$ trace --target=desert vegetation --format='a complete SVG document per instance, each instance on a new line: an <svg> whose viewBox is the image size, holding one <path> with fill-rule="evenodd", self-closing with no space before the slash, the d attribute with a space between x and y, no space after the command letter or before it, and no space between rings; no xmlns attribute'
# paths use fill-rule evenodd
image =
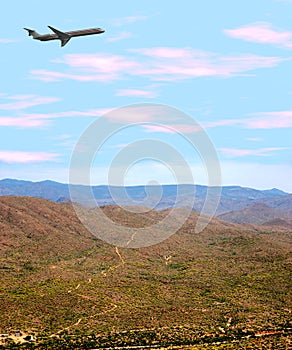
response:
<svg viewBox="0 0 292 350"><path fill-rule="evenodd" d="M40 199L21 197L0 197L0 270L1 274L0 295L0 335L0 349L85 349L134 346L170 347L200 349L263 349L267 348L288 349L291 335L292 307L291 255L292 237L290 229L249 225L238 225L214 219L206 229L199 234L193 233L198 214L193 213L181 229L166 241L151 247L136 249L119 248L111 246L92 236L80 223L69 203L58 204ZM114 206L103 208L107 215L122 224L135 226L148 225L164 216L163 212L150 212L146 214L130 214ZM20 330L22 336L15 337L15 330Z"/></svg>

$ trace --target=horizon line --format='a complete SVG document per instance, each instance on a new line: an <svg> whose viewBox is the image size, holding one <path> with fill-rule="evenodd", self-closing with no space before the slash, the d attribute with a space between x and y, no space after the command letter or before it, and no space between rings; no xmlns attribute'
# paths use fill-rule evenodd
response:
<svg viewBox="0 0 292 350"><path fill-rule="evenodd" d="M38 180L29 180L14 178L10 178L4 177L6 178L1 178L0 181L10 180L14 181L25 182L35 183L48 182L52 182L64 185L71 186L85 186L96 187L100 186L117 187L128 187L155 186L197 186L213 188L222 187L220 188L229 187L237 187L250 189L260 191L266 191L277 190L283 192L287 194L292 194L292 192L288 192L284 190L280 189L276 187L261 189L253 187L240 185L237 184L221 185L214 186L204 185L196 183L165 183L154 185L156 184L151 184L149 185L144 183L140 184L127 185L99 184L85 184L77 183L71 184L68 182L63 182L55 180L50 179Z"/></svg>

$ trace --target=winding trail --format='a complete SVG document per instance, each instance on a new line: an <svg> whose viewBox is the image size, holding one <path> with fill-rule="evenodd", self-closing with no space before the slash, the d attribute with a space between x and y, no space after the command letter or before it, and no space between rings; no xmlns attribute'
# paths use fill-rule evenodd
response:
<svg viewBox="0 0 292 350"><path fill-rule="evenodd" d="M117 269L121 266L124 266L125 265L125 261L119 251L118 247L115 247L115 251L119 258L120 262L120 263L116 265L109 268L107 272L105 271L103 271L101 272L104 277L106 277L108 272L109 272L113 271Z"/></svg>
<svg viewBox="0 0 292 350"><path fill-rule="evenodd" d="M121 262L121 264L117 266L125 265L125 261L121 255L118 249L118 247L115 248L116 253L118 256Z"/></svg>
<svg viewBox="0 0 292 350"><path fill-rule="evenodd" d="M64 331L67 331L72 328L80 324L84 320L96 317L101 316L114 311L114 310L119 306L113 303L108 303L108 305L111 305L111 308L105 310L97 313L93 315L87 317L83 317L79 318L76 322L50 335L50 337L58 336L58 335ZM119 251L118 247L115 247L115 251L120 261L117 265L110 267L108 271L107 272L113 271L120 267L125 265L125 261ZM98 298L90 296L85 294L77 293L79 294L74 294L81 298L89 300L93 300ZM82 288L82 283L78 283L78 285L73 289L68 290L68 293L72 293L72 290L78 290L81 286ZM107 273L104 271L102 271L102 275L106 277ZM88 281L90 284L92 281L91 277Z"/></svg>

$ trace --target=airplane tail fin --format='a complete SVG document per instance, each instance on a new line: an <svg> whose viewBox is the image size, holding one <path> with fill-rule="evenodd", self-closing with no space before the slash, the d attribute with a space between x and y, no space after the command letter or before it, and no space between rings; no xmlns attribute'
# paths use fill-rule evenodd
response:
<svg viewBox="0 0 292 350"><path fill-rule="evenodd" d="M47 26L57 35L61 42L61 45L62 47L66 45L67 43L71 38L71 36L66 33L63 32L58 30L55 28L51 26Z"/></svg>
<svg viewBox="0 0 292 350"><path fill-rule="evenodd" d="M39 37L41 35L38 33L34 30L33 30L26 28L22 28L27 31L29 36L32 36L34 39Z"/></svg>

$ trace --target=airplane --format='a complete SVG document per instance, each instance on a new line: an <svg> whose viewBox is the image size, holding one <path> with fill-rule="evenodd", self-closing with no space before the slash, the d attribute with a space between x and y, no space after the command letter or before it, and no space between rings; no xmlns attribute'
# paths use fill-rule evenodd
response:
<svg viewBox="0 0 292 350"><path fill-rule="evenodd" d="M59 40L61 41L61 47L65 46L68 41L73 37L83 36L87 35L100 34L105 32L105 30L101 28L92 28L88 29L80 30L65 32L60 31L52 26L47 26L56 34L40 34L34 30L33 30L26 28L22 28L27 31L28 31L28 35L34 37L32 38L38 40L42 41Z"/></svg>

